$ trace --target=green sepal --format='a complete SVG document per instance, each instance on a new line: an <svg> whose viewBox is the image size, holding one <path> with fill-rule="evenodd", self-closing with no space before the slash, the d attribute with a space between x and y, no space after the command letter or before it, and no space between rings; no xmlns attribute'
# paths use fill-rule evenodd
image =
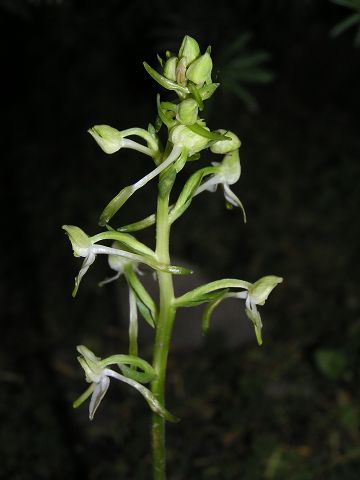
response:
<svg viewBox="0 0 360 480"><path fill-rule="evenodd" d="M151 215L141 220L118 228L117 231L122 232L134 232L145 229L155 224L156 222L156 216L155 214L151 214Z"/></svg>
<svg viewBox="0 0 360 480"><path fill-rule="evenodd" d="M74 409L75 409L82 405L84 402L92 393L94 391L95 385L93 382L73 403L72 405Z"/></svg>
<svg viewBox="0 0 360 480"><path fill-rule="evenodd" d="M204 107L203 100L200 94L198 89L197 89L195 84L189 81L187 85L188 88L190 92L196 101L198 105L199 110L202 111Z"/></svg>
<svg viewBox="0 0 360 480"><path fill-rule="evenodd" d="M231 138L219 133L214 131L212 132L207 130L198 123L194 123L196 124L186 126L192 131L192 132L209 139L212 140L216 141L223 140L231 140Z"/></svg>
<svg viewBox="0 0 360 480"><path fill-rule="evenodd" d="M132 184L122 189L109 203L105 208L101 214L99 221L99 226L105 226L131 196L135 190Z"/></svg>
<svg viewBox="0 0 360 480"><path fill-rule="evenodd" d="M140 312L146 321L154 328L157 318L157 308L155 303L143 285L132 267L126 269L126 278L129 285L135 295L138 308Z"/></svg>
<svg viewBox="0 0 360 480"><path fill-rule="evenodd" d="M145 62L143 62L144 67L151 77L158 83L166 89L175 91L181 95L188 94L189 92L187 88L181 86L177 83L173 81L168 79L162 75L160 74L149 65Z"/></svg>
<svg viewBox="0 0 360 480"><path fill-rule="evenodd" d="M202 297L207 294L213 292L217 290L222 290L231 288L242 289L248 290L251 285L249 282L238 279L227 278L205 284L190 291L177 298L172 302L175 307L181 306Z"/></svg>
<svg viewBox="0 0 360 480"><path fill-rule="evenodd" d="M227 289L225 290L224 290L219 294L218 298L213 301L209 302L207 306L205 307L202 318L202 328L203 334L206 334L209 328L210 324L211 317L215 309L222 301L226 296L229 290Z"/></svg>

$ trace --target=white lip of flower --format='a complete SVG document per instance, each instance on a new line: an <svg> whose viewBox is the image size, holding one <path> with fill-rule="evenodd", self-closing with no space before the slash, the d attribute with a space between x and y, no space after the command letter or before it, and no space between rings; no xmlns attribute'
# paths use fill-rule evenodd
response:
<svg viewBox="0 0 360 480"><path fill-rule="evenodd" d="M244 218L244 222L246 222L246 214L241 201L230 188L230 186L239 180L241 173L241 168L238 150L234 150L226 154L221 163L216 162L212 162L212 165L216 167L218 171L199 186L194 195L197 195L205 191L215 192L219 184L223 189L226 202L230 205L241 208Z"/></svg>
<svg viewBox="0 0 360 480"><path fill-rule="evenodd" d="M255 283L250 285L247 290L236 293L228 293L226 297L245 299L245 312L254 325L255 332L258 343L260 346L262 343L262 337L261 333L262 327L262 322L260 314L257 308L257 305L263 305L271 292L277 285L284 280L280 277L270 275L261 278Z"/></svg>
<svg viewBox="0 0 360 480"><path fill-rule="evenodd" d="M124 261L145 262L146 264L146 259L140 255L136 254L120 249L97 244L78 227L70 225L65 225L62 227L68 235L72 245L75 256L80 257L85 257L85 258L78 275L75 279L75 286L71 296L75 297L79 287L81 280L95 260L97 254L103 254L121 257Z"/></svg>

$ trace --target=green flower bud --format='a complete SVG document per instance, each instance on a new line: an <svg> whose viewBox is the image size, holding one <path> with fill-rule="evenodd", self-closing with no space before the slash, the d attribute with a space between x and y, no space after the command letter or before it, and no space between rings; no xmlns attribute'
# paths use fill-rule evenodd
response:
<svg viewBox="0 0 360 480"><path fill-rule="evenodd" d="M191 37L187 35L183 38L183 39L182 43L180 47L178 57L179 55L179 58L185 57L185 65L187 66L196 59L200 56L200 48L196 40Z"/></svg>
<svg viewBox="0 0 360 480"><path fill-rule="evenodd" d="M83 230L76 226L70 225L63 225L62 227L66 232L72 245L74 256L79 257L86 257L88 254L89 248L93 245L90 239Z"/></svg>
<svg viewBox="0 0 360 480"><path fill-rule="evenodd" d="M198 105L195 99L189 98L184 100L179 104L178 109L177 116L177 120L186 125L192 125L197 122L198 116Z"/></svg>
<svg viewBox="0 0 360 480"><path fill-rule="evenodd" d="M176 69L178 60L177 57L172 56L168 59L164 65L163 70L163 75L168 79L174 81L176 81Z"/></svg>
<svg viewBox="0 0 360 480"><path fill-rule="evenodd" d="M216 154L225 154L237 149L241 146L241 142L237 136L233 132L222 129L217 130L217 132L231 138L231 140L221 140L214 143L210 148L211 152L215 153Z"/></svg>
<svg viewBox="0 0 360 480"><path fill-rule="evenodd" d="M100 147L105 153L110 154L114 153L121 149L123 145L123 137L121 133L116 129L107 125L96 125L88 130Z"/></svg>
<svg viewBox="0 0 360 480"><path fill-rule="evenodd" d="M178 125L171 130L169 138L173 144L187 149L189 156L190 156L202 150L207 147L208 143L208 139L191 131L187 126L183 125ZM205 129L209 130L208 128Z"/></svg>
<svg viewBox="0 0 360 480"><path fill-rule="evenodd" d="M187 79L191 81L197 85L202 85L206 81L211 80L212 62L211 56L207 52L201 56L191 63L186 72Z"/></svg>

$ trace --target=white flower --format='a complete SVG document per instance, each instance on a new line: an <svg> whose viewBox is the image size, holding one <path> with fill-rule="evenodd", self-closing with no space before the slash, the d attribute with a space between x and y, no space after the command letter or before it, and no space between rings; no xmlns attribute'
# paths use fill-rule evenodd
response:
<svg viewBox="0 0 360 480"><path fill-rule="evenodd" d="M108 389L110 382L110 377L120 381L129 385L138 391L145 399L153 412L170 421L178 421L178 419L165 409L149 390L140 383L124 375L122 375L112 369L108 368L109 365L117 365L120 369L122 365L133 365L140 368L144 371L143 378L147 377L145 382L152 381L156 376L153 367L146 361L136 356L130 355L114 355L102 360L101 358L95 356L87 347L81 345L76 348L80 354L78 360L84 370L86 381L91 384L81 396L73 402L73 407L77 408L91 395L89 407L89 418L92 420L98 408Z"/></svg>
<svg viewBox="0 0 360 480"><path fill-rule="evenodd" d="M81 257L85 257L85 258L78 275L75 279L75 286L72 295L75 296L78 290L81 280L95 260L97 254L102 254L111 255L112 258L117 257L121 258L124 263L131 261L148 263L150 266L155 262L151 262L150 258L146 258L140 255L121 249L95 244L99 240L95 237L88 237L83 230L76 226L68 225L61 227L65 230L69 237L73 248L74 256ZM149 254L152 253L149 248ZM114 260L111 261L115 264Z"/></svg>
<svg viewBox="0 0 360 480"><path fill-rule="evenodd" d="M239 180L241 172L241 168L238 148L226 154L221 163L213 162L212 164L217 172L212 175L199 186L195 193L197 195L202 192L205 191L215 192L219 184L223 189L224 195L227 205L230 209L232 206L241 208L244 218L244 222L246 222L246 214L243 206L240 200L230 188L230 186Z"/></svg>
<svg viewBox="0 0 360 480"><path fill-rule="evenodd" d="M158 150L158 145L156 139L146 130L139 128L132 128L122 131L120 131L108 125L96 125L88 130L88 131L103 151L108 154L111 154L116 152L123 148L133 149L150 156L154 156ZM142 145L126 138L126 137L131 135L136 135L141 137L147 141L147 146Z"/></svg>
<svg viewBox="0 0 360 480"><path fill-rule="evenodd" d="M261 333L262 327L262 323L260 314L257 308L257 305L263 305L271 292L275 288L277 284L281 283L284 280L280 277L269 275L261 278L255 283L250 285L247 290L237 293L230 293L226 296L231 297L245 299L245 305L246 307L245 312L254 325L255 332L258 343L260 346L262 343L262 337Z"/></svg>

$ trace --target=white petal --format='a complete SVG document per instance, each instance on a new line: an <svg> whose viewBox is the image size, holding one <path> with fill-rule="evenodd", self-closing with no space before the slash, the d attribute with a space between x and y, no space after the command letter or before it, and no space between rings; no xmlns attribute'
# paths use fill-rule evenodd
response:
<svg viewBox="0 0 360 480"><path fill-rule="evenodd" d="M101 378L99 383L97 383L91 397L89 408L89 416L90 420L92 420L97 409L106 393L110 383L110 379L105 375L104 374Z"/></svg>
<svg viewBox="0 0 360 480"><path fill-rule="evenodd" d="M223 186L225 200L230 204L241 209L243 214L244 222L245 224L246 222L246 215L245 210L240 199L236 196L227 183L226 182Z"/></svg>
<svg viewBox="0 0 360 480"><path fill-rule="evenodd" d="M75 279L75 285L74 289L71 296L75 297L79 287L81 280L88 270L91 265L95 260L96 256L93 252L92 246L89 254L85 259L80 270L78 275Z"/></svg>
<svg viewBox="0 0 360 480"><path fill-rule="evenodd" d="M199 186L194 195L194 196L205 191L215 192L219 183L221 183L221 177L217 175L213 175L201 185Z"/></svg>

